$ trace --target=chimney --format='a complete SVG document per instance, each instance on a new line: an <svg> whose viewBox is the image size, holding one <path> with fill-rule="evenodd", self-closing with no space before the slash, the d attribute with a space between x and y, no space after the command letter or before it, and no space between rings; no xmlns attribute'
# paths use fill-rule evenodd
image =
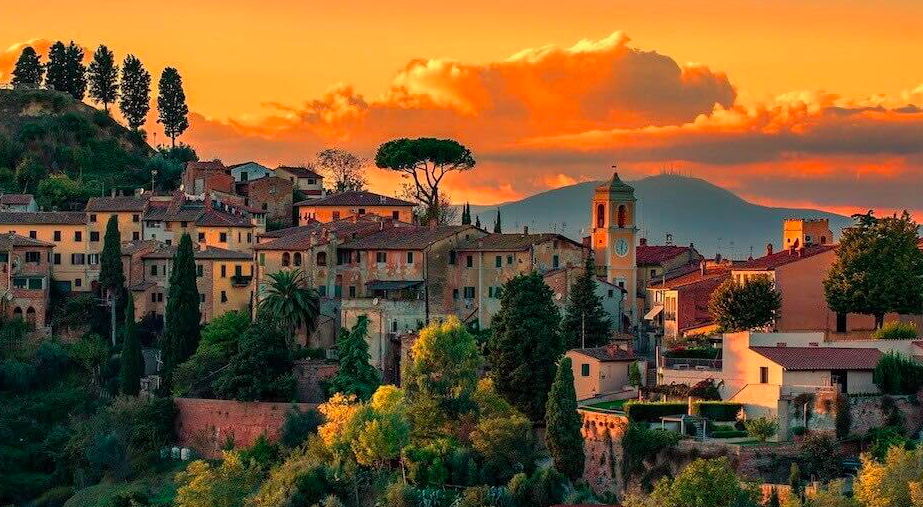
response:
<svg viewBox="0 0 923 507"><path fill-rule="evenodd" d="M773 254L773 247L772 243L768 243L766 246L766 255L768 256Z"/></svg>
<svg viewBox="0 0 923 507"><path fill-rule="evenodd" d="M690 242L689 248L692 249L696 248L694 247L694 243L692 242Z"/></svg>
<svg viewBox="0 0 923 507"><path fill-rule="evenodd" d="M528 225L525 225L523 229L523 234L527 235L529 234L529 230Z"/></svg>
<svg viewBox="0 0 923 507"><path fill-rule="evenodd" d="M700 272L703 277L706 273L706 261L702 260L704 261L700 261Z"/></svg>
<svg viewBox="0 0 923 507"><path fill-rule="evenodd" d="M640 247L641 246L646 246L647 244L647 239L643 237L639 240Z"/></svg>

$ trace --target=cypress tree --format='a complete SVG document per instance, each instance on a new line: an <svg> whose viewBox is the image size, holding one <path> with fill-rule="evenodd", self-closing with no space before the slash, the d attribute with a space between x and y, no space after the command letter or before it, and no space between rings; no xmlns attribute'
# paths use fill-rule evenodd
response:
<svg viewBox="0 0 923 507"><path fill-rule="evenodd" d="M470 208L470 204L466 203L463 207L462 214L462 225L467 225L471 224Z"/></svg>
<svg viewBox="0 0 923 507"><path fill-rule="evenodd" d="M329 390L331 394L336 393L353 394L362 400L368 400L380 384L381 380L376 369L369 364L370 357L367 339L368 318L364 315L359 317L357 322L350 331L342 330L337 342L339 368L336 375L331 381Z"/></svg>
<svg viewBox="0 0 923 507"><path fill-rule="evenodd" d="M150 94L151 76L144 68L140 60L129 54L123 61L121 73L121 89L119 107L130 128L136 131L145 123L150 107Z"/></svg>
<svg viewBox="0 0 923 507"><path fill-rule="evenodd" d="M120 372L119 376L120 392L126 395L138 395L140 390L140 382L144 369L144 362L140 344L137 334L133 298L129 292L125 313L125 322L123 328L123 341L120 362Z"/></svg>
<svg viewBox="0 0 923 507"><path fill-rule="evenodd" d="M476 218L475 227L480 228L481 228L481 223L479 219L479 216L474 217Z"/></svg>
<svg viewBox="0 0 923 507"><path fill-rule="evenodd" d="M115 294L120 295L124 288L125 280L121 256L121 241L117 218L114 214L108 219L104 240L104 244L100 260L100 274L99 279L100 287L105 291L111 291Z"/></svg>
<svg viewBox="0 0 923 507"><path fill-rule="evenodd" d="M13 77L11 84L16 88L37 88L41 86L44 73L44 68L36 51L30 46L26 46L22 51L18 60L12 73Z"/></svg>
<svg viewBox="0 0 923 507"><path fill-rule="evenodd" d="M563 351L563 345L559 334L560 318L559 311L552 299L553 293L537 272L515 276L503 286L500 310L494 315L491 325L492 333L489 344L488 364L498 392L515 407L534 421L544 420L547 395L555 375L555 366Z"/></svg>
<svg viewBox="0 0 923 507"><path fill-rule="evenodd" d="M48 55L48 62L46 65L46 88L58 91L68 91L67 66L67 49L61 41L57 41L50 47Z"/></svg>
<svg viewBox="0 0 923 507"><path fill-rule="evenodd" d="M500 211L498 207L497 211L497 215L493 231L495 233L502 233L501 216Z"/></svg>
<svg viewBox="0 0 923 507"><path fill-rule="evenodd" d="M97 102L103 104L106 111L109 111L108 107L110 103L114 103L117 97L118 91L118 85L117 81L118 73L118 67L114 61L114 53L104 45L100 45L94 54L93 60L89 66L88 75L90 88L89 93L91 98Z"/></svg>
<svg viewBox="0 0 923 507"><path fill-rule="evenodd" d="M597 282L594 263L592 255L587 255L584 272L575 280L561 325L561 330L566 348L573 348L582 347L585 335L585 347L596 347L605 345L610 341L612 326L612 322L602 305L602 300L596 293Z"/></svg>
<svg viewBox="0 0 923 507"><path fill-rule="evenodd" d="M196 270L192 242L188 233L184 233L181 239L173 261L166 309L164 333L162 337L163 375L162 389L169 393L172 371L194 353L198 345L200 337L200 298L196 283Z"/></svg>
<svg viewBox="0 0 923 507"><path fill-rule="evenodd" d="M767 503L767 507L780 507L780 501L777 490L773 487L769 498Z"/></svg>
<svg viewBox="0 0 923 507"><path fill-rule="evenodd" d="M171 140L171 145L175 148L175 139L189 127L188 118L188 109L180 75L175 68L168 67L163 70L159 84L158 105L159 117L158 122L163 124L165 133Z"/></svg>
<svg viewBox="0 0 923 507"><path fill-rule="evenodd" d="M554 382L548 395L545 418L546 426L546 444L553 459L554 467L557 471L574 481L583 475L585 460L580 416L577 411L577 405L571 359L566 356L559 362Z"/></svg>
<svg viewBox="0 0 923 507"><path fill-rule="evenodd" d="M791 488L791 494L801 500L803 493L803 487L801 477L800 468L797 462L793 462L790 467L789 481L789 485Z"/></svg>
<svg viewBox="0 0 923 507"><path fill-rule="evenodd" d="M84 53L83 49L74 42L72 40L67 47L65 53L65 69L67 86L65 91L71 94L75 99L80 100L84 98L87 86L86 73L86 68L83 63Z"/></svg>

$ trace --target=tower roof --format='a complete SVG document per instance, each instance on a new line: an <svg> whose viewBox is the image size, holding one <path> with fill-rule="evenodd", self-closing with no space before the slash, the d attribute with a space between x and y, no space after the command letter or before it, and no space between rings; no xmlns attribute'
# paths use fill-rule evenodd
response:
<svg viewBox="0 0 923 507"><path fill-rule="evenodd" d="M614 172L610 181L598 186L596 190L607 190L610 196L622 196L628 198L634 198L634 188L621 180L617 172Z"/></svg>

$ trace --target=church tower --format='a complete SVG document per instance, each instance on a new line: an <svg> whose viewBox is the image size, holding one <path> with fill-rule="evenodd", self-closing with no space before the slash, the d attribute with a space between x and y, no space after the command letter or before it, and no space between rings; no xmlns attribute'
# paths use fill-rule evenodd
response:
<svg viewBox="0 0 923 507"><path fill-rule="evenodd" d="M591 242L596 265L600 274L604 273L607 281L626 290L624 310L632 324L638 323L637 295L636 228L636 201L633 188L621 181L616 172L610 181L596 187L592 204L591 221Z"/></svg>

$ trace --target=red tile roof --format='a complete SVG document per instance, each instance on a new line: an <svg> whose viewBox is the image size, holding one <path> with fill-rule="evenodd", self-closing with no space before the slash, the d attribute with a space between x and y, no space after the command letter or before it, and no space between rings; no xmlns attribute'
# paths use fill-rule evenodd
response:
<svg viewBox="0 0 923 507"><path fill-rule="evenodd" d="M826 252L835 249L835 245L812 245L803 248L794 250L788 249L777 252L755 259L750 260L734 267L734 270L772 270L783 265Z"/></svg>
<svg viewBox="0 0 923 507"><path fill-rule="evenodd" d="M686 267L675 270L676 273L671 277L670 272L667 275L665 284L662 280L655 281L649 284L648 288L653 289L664 289L671 290L696 284L707 281L713 281L717 279L723 280L730 276L731 265L727 264L717 266L713 265L707 266L705 272L703 273L700 265L695 265L691 264Z"/></svg>
<svg viewBox="0 0 923 507"><path fill-rule="evenodd" d="M556 240L570 244L579 248L583 248L583 245L572 240L562 235L551 233L531 234L509 233L493 233L481 238L469 240L459 245L457 251L520 251L527 250L534 245Z"/></svg>
<svg viewBox="0 0 923 507"><path fill-rule="evenodd" d="M322 178L322 176L314 171L307 168L302 167L282 166L278 166L276 170L281 170L299 178Z"/></svg>
<svg viewBox="0 0 923 507"><path fill-rule="evenodd" d="M659 265L667 260L683 255L692 249L687 246L663 245L639 245L636 250L636 265L641 266Z"/></svg>
<svg viewBox="0 0 923 507"><path fill-rule="evenodd" d="M87 216L85 212L20 212L0 211L0 224L7 225L55 224L56 225L79 225L87 223Z"/></svg>
<svg viewBox="0 0 923 507"><path fill-rule="evenodd" d="M130 211L136 211L140 212L145 210L149 201L149 196L118 196L116 197L91 197L86 206L86 211L107 212Z"/></svg>
<svg viewBox="0 0 923 507"><path fill-rule="evenodd" d="M186 163L186 169L202 170L207 171L224 171L226 168L220 160L214 160L212 161L191 161Z"/></svg>
<svg viewBox="0 0 923 507"><path fill-rule="evenodd" d="M0 248L5 249L9 249L19 247L51 247L55 246L54 244L27 237L12 233L4 233L0 235Z"/></svg>
<svg viewBox="0 0 923 507"><path fill-rule="evenodd" d="M357 250L417 250L425 248L436 242L467 231L475 232L479 231L475 227L468 225L458 226L439 226L435 227L419 226L388 228L348 242L339 247L346 249Z"/></svg>
<svg viewBox="0 0 923 507"><path fill-rule="evenodd" d="M609 345L611 346L607 346L590 348L574 349L572 351L598 360L602 362L632 361L638 359L633 352Z"/></svg>
<svg viewBox="0 0 923 507"><path fill-rule="evenodd" d="M7 205L29 205L33 198L33 194L4 194L0 196L0 204Z"/></svg>
<svg viewBox="0 0 923 507"><path fill-rule="evenodd" d="M329 195L325 197L317 199L310 199L296 203L295 206L403 206L412 207L417 205L411 202L383 195L365 191L349 191Z"/></svg>
<svg viewBox="0 0 923 507"><path fill-rule="evenodd" d="M855 370L874 370L882 354L880 350L873 348L819 347L773 347L757 346L750 349L788 370L830 370L834 369Z"/></svg>

